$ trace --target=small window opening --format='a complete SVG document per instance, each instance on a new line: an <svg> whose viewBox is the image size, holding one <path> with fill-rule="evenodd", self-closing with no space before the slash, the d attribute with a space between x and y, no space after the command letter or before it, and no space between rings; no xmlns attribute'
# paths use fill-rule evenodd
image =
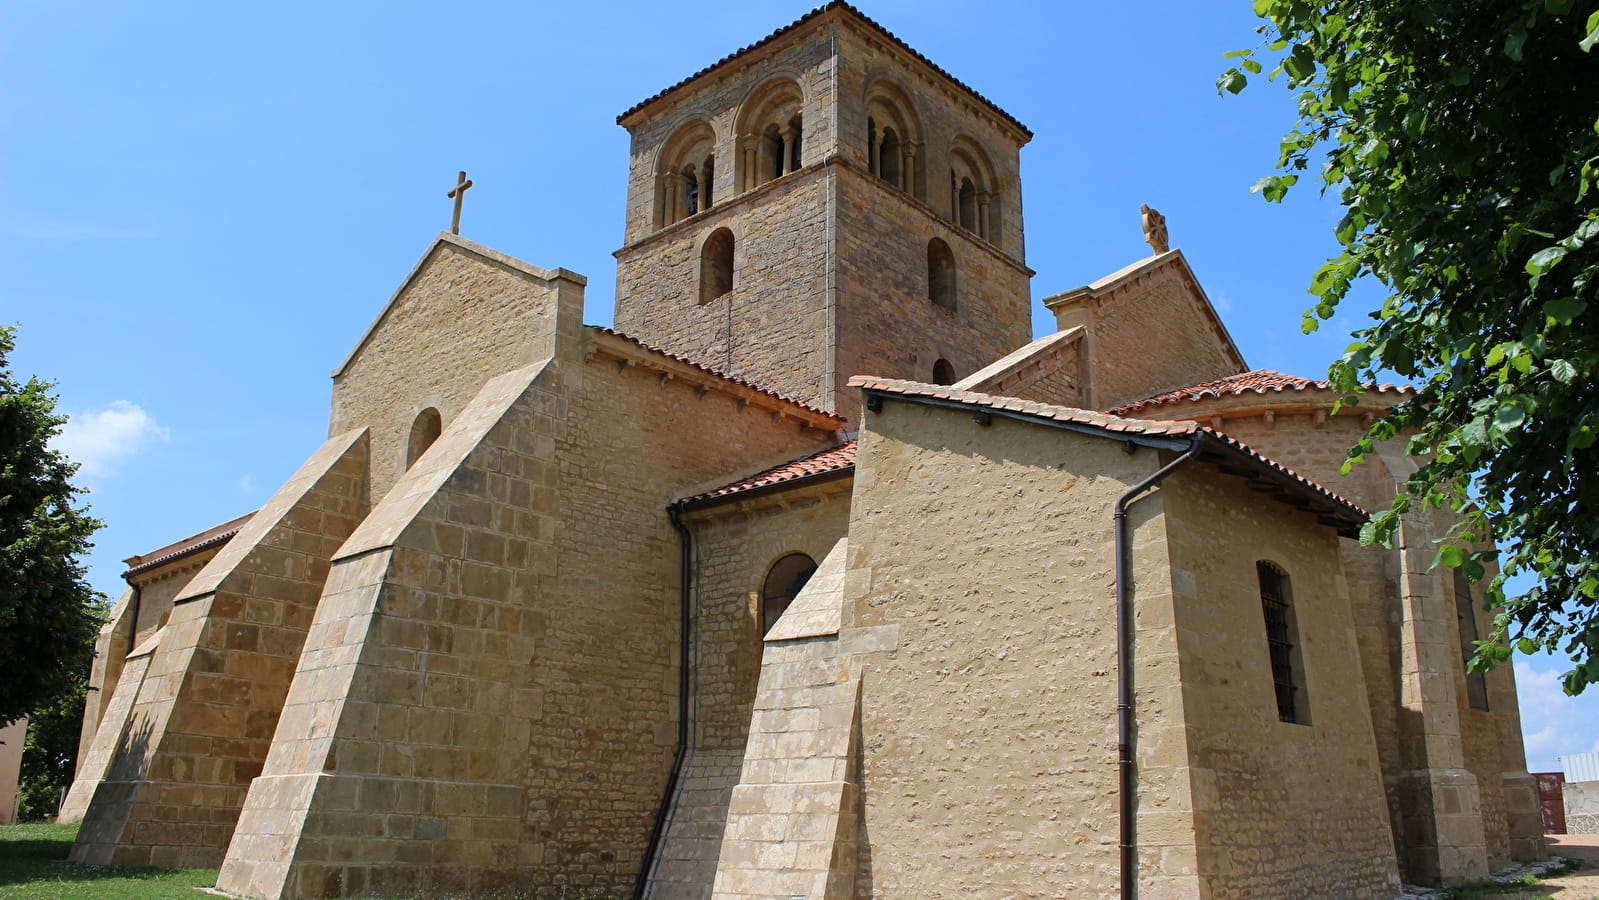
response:
<svg viewBox="0 0 1599 900"><path fill-rule="evenodd" d="M794 552L781 557L770 569L763 586L761 598L761 626L763 635L768 633L817 569L814 559L803 553Z"/></svg>
<svg viewBox="0 0 1599 900"><path fill-rule="evenodd" d="M686 216L691 216L699 212L700 184L692 166L689 166L683 174L684 188L686 199Z"/></svg>
<svg viewBox="0 0 1599 900"><path fill-rule="evenodd" d="M962 177L958 194L958 223L962 228L975 233L978 229L978 222L976 189L971 179Z"/></svg>
<svg viewBox="0 0 1599 900"><path fill-rule="evenodd" d="M702 249L700 279L700 303L706 303L729 293L733 286L735 238L728 228L718 228L708 238Z"/></svg>
<svg viewBox="0 0 1599 900"><path fill-rule="evenodd" d="M698 191L701 209L709 209L713 205L712 188L714 180L714 156L709 156L705 160L701 169L701 175L698 186Z"/></svg>
<svg viewBox="0 0 1599 900"><path fill-rule="evenodd" d="M948 360L940 358L933 365L933 383L940 385L951 385L957 380L954 368Z"/></svg>
<svg viewBox="0 0 1599 900"><path fill-rule="evenodd" d="M928 298L936 305L952 311L956 309L957 270L954 255L948 244L939 238L934 238L929 241L927 249Z"/></svg>
<svg viewBox="0 0 1599 900"><path fill-rule="evenodd" d="M1454 589L1461 651L1465 672L1468 704L1474 710L1489 711L1489 706L1485 673L1470 671L1469 664L1476 651L1475 644L1479 637L1475 612L1476 605L1469 580L1460 569L1454 569Z"/></svg>
<svg viewBox="0 0 1599 900"><path fill-rule="evenodd" d="M1297 636L1297 626L1288 574L1272 563L1261 561L1256 564L1279 721L1309 725L1309 704L1304 690L1302 658Z"/></svg>
<svg viewBox="0 0 1599 900"><path fill-rule="evenodd" d="M868 116L868 167L871 174L880 176L881 172L877 125L874 118Z"/></svg>
<svg viewBox="0 0 1599 900"><path fill-rule="evenodd" d="M900 141L893 128L885 128L879 151L881 174L882 178L897 187L903 187L901 179L901 150Z"/></svg>
<svg viewBox="0 0 1599 900"><path fill-rule="evenodd" d="M442 433L442 418L437 409L429 407L421 411L413 422L407 445L406 468L410 468Z"/></svg>

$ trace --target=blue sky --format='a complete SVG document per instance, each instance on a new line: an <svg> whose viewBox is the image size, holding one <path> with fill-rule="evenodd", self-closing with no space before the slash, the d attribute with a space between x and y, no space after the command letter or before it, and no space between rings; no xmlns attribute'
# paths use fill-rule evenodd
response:
<svg viewBox="0 0 1599 900"><path fill-rule="evenodd" d="M0 322L22 325L14 369L57 381L61 409L74 416L63 442L81 462L94 512L108 522L89 561L95 587L118 594L122 560L257 508L324 438L332 370L435 234L450 224L447 192L460 168L472 176L462 235L543 267L564 267L588 275L587 320L609 324L629 145L614 116L638 101L805 13L807 4L705 2L701 4L416 2L138 3L8 0L0 9ZM1270 169L1294 111L1289 93L1272 85L1221 98L1212 86L1226 52L1257 44L1248 0L1150 0L1144 3L876 0L862 10L1028 125L1037 137L1022 153L1027 252L1036 299L1087 283L1147 253L1137 222L1140 202L1159 208L1251 365L1319 377L1360 319L1353 305L1315 336L1298 332L1310 274L1330 252L1338 208L1304 187L1283 205L1266 204L1247 189ZM1555 770L1555 755L1599 749L1599 697L1562 698L1554 681L1560 662L1536 656L1517 663L1531 769ZM1038 331L1052 324L1037 306Z"/></svg>

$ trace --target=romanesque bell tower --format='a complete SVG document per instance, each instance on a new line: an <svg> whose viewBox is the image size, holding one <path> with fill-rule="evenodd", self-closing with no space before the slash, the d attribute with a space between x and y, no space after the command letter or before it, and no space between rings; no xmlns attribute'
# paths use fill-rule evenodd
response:
<svg viewBox="0 0 1599 900"><path fill-rule="evenodd" d="M624 246L619 251L615 325L632 336L855 420L855 400L845 388L848 377L862 373L950 383L1024 344L1030 339L1030 275L1025 262L1018 151L1032 136L1024 126L844 2L833 2L625 112L618 120L632 135Z"/></svg>

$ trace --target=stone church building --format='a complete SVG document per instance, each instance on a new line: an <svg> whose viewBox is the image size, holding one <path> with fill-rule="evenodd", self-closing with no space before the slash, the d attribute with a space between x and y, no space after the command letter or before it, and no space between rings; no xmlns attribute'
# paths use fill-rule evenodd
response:
<svg viewBox="0 0 1599 900"><path fill-rule="evenodd" d="M62 817L83 821L72 858L97 865L221 866L218 888L251 899L488 894L694 898L1393 898L1404 882L1454 884L1545 853L1509 667L1468 675L1462 656L1490 624L1467 583L1430 565L1443 520L1410 516L1395 552L1358 546L1365 510L1385 506L1412 464L1394 451L1339 477L1345 448L1406 389L1378 388L1343 410L1325 383L1248 367L1181 253L1151 227L1152 255L1047 300L1058 330L1033 339L1018 163L1026 127L847 4L834 1L621 114L632 141L614 329L582 324L584 276L535 266L449 233L438 236L334 373L329 438L259 511L127 562L129 589L101 637L78 772Z"/></svg>

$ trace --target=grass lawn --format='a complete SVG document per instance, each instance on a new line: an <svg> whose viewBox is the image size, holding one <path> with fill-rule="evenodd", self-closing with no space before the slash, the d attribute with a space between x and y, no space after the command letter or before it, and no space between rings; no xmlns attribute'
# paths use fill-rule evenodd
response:
<svg viewBox="0 0 1599 900"><path fill-rule="evenodd" d="M0 827L0 900L202 900L207 896L193 889L215 885L217 869L118 868L83 866L67 862L66 858L77 830L77 825L23 824Z"/></svg>

